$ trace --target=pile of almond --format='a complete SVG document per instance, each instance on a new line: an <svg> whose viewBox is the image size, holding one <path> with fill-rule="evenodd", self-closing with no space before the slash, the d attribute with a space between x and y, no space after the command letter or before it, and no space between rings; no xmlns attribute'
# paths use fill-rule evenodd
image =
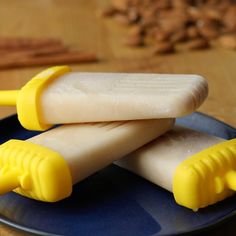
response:
<svg viewBox="0 0 236 236"><path fill-rule="evenodd" d="M103 11L103 16L112 17L121 24L129 26L129 33L127 37L124 41L124 44L130 46L141 46L149 44L154 45L154 52L159 54L168 53L172 53L176 51L176 45L182 43L187 49L191 50L206 49L214 45L219 45L227 49L236 49L236 3L232 0L112 0L112 5Z"/></svg>

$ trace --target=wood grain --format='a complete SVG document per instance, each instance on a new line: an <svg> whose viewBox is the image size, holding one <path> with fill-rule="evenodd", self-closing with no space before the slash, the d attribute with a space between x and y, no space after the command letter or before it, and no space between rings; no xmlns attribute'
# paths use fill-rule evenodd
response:
<svg viewBox="0 0 236 236"><path fill-rule="evenodd" d="M97 52L100 61L98 63L75 65L71 66L74 70L85 71L105 71L128 72L146 72L169 73L191 73L203 75L209 81L210 92L207 101L200 107L199 111L204 112L236 127L236 52L218 49L189 52L190 51L178 52L174 55L158 56L152 56L152 47L146 47L135 49L123 46L122 43L127 31L126 27L119 26L112 19L103 19L98 16L98 9L107 5L109 0L95 0L91 1L83 0L59 0L55 1L51 0L37 0L33 1L29 0L20 1L16 0L2 0L0 3L0 35L5 36L53 37L59 37L67 44L79 49ZM15 89L19 88L23 85L35 74L43 69L43 67L5 70L0 70L0 89ZM0 107L0 117L2 118L15 112L15 108L11 107ZM7 228L0 226L0 235L23 235Z"/></svg>

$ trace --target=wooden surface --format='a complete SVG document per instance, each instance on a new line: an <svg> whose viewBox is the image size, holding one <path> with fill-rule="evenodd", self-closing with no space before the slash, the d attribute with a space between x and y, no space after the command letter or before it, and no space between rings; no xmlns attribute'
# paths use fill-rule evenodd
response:
<svg viewBox="0 0 236 236"><path fill-rule="evenodd" d="M128 72L146 72L169 73L194 73L202 75L208 80L210 91L208 99L199 110L217 118L235 127L236 127L236 52L229 51L218 49L192 52L186 51L166 56L157 56L153 57L151 54L151 48L147 47L137 49L133 49L123 46L121 42L127 30L126 28L118 25L111 19L102 19L97 16L98 9L108 4L109 0L79 0L56 0L39 0L35 1L27 0L22 1L14 0L1 0L0 5L0 35L5 36L59 37L63 39L67 44L72 45L76 48L98 52L97 53L100 59L99 63L74 65L72 69L83 71L105 71ZM35 68L31 68L8 70L0 71L0 89L18 89L36 73L43 69L41 66ZM0 107L0 118L4 117L15 112L15 109L11 107ZM0 235L24 235L20 233L2 226L0 229Z"/></svg>

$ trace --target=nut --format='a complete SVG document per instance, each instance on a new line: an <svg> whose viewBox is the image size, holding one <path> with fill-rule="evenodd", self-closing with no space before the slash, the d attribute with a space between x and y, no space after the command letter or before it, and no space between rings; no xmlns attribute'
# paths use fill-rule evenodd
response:
<svg viewBox="0 0 236 236"><path fill-rule="evenodd" d="M180 30L172 35L170 41L171 39L171 42L175 43L180 42L184 42L187 38L187 34L186 30L182 29L183 30Z"/></svg>
<svg viewBox="0 0 236 236"><path fill-rule="evenodd" d="M125 39L124 38L123 44L127 46L135 47L142 46L144 45L144 41L142 36L138 35L134 35L132 36L132 35L130 36Z"/></svg>
<svg viewBox="0 0 236 236"><path fill-rule="evenodd" d="M129 0L112 0L112 4L114 7L115 8L118 10L122 11L126 11L129 5Z"/></svg>
<svg viewBox="0 0 236 236"><path fill-rule="evenodd" d="M110 6L112 7L107 7L107 8L103 10L98 12L98 16L105 17L110 17L116 14L117 12L117 11L114 7Z"/></svg>
<svg viewBox="0 0 236 236"><path fill-rule="evenodd" d="M226 27L227 28L232 31L236 31L236 6L232 7L229 7L225 14L224 18L223 19L224 23Z"/></svg>
<svg viewBox="0 0 236 236"><path fill-rule="evenodd" d="M155 45L154 52L154 54L167 54L174 53L175 51L174 45L172 43L168 42L159 42L159 43Z"/></svg>
<svg viewBox="0 0 236 236"><path fill-rule="evenodd" d="M187 31L187 34L188 38L193 39L199 37L200 35L198 28L195 26L191 26L189 27L188 27L186 31Z"/></svg>
<svg viewBox="0 0 236 236"><path fill-rule="evenodd" d="M235 50L236 48L236 36L234 35L223 35L225 36L221 36L219 39L219 41L222 47L227 49L231 49Z"/></svg>
<svg viewBox="0 0 236 236"><path fill-rule="evenodd" d="M129 29L129 34L130 36L139 35L143 35L145 33L143 27L142 26L137 24L137 25L130 26L132 27Z"/></svg>
<svg viewBox="0 0 236 236"><path fill-rule="evenodd" d="M209 48L210 46L207 40L203 38L196 38L198 39L194 39L188 42L187 47L187 48L191 50L204 49Z"/></svg>
<svg viewBox="0 0 236 236"><path fill-rule="evenodd" d="M118 21L116 22L122 25L128 25L130 22L127 16L124 14L118 13L120 14L116 14L114 17L115 21Z"/></svg>
<svg viewBox="0 0 236 236"><path fill-rule="evenodd" d="M162 42L168 40L170 37L170 33L166 32L162 30L156 30L154 39L159 42Z"/></svg>

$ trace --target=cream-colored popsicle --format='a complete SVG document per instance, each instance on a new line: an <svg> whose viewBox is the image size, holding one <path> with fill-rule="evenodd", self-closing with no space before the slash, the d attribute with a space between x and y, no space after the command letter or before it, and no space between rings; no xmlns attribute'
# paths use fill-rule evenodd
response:
<svg viewBox="0 0 236 236"><path fill-rule="evenodd" d="M224 142L226 140L178 126L177 125L174 129L125 157L115 162L119 166L129 170L166 189L174 193L175 198L178 203L195 210L201 207L207 206L225 198L233 193L232 189L236 191L236 180L235 176L228 181L225 180L231 170L236 170L236 141L234 140L230 143Z"/></svg>
<svg viewBox="0 0 236 236"><path fill-rule="evenodd" d="M208 89L206 80L197 75L144 74L124 73L92 73L74 72L63 75L51 83L42 93L40 102L42 109L41 114L42 122L49 124L87 122L127 120L164 118L173 117L179 117L195 111L202 103L206 98Z"/></svg>
<svg viewBox="0 0 236 236"><path fill-rule="evenodd" d="M223 139L216 137L178 126L172 130L162 136L127 156L116 162L119 166L129 169L154 183L168 190L168 191L172 191L172 187L174 174L177 167L181 162L196 153L217 143L224 141Z"/></svg>
<svg viewBox="0 0 236 236"><path fill-rule="evenodd" d="M174 119L161 119L159 120L125 121L119 122L109 122L89 124L79 124L62 126L57 128L33 137L27 140L27 141L47 147L61 154L67 162L69 166L73 181L74 184L113 162L115 160L131 152L141 146L147 143L171 129Z"/></svg>
<svg viewBox="0 0 236 236"><path fill-rule="evenodd" d="M54 124L80 123L83 122L99 122L110 121L170 118L183 116L196 110L203 102L207 96L208 90L208 86L206 80L198 75L185 75L130 73L100 73L70 72L70 68L66 66L58 66L47 69L38 74L34 77L19 91L0 91L0 105L17 105L17 110L18 118L23 127L32 130L45 130L49 128Z"/></svg>
<svg viewBox="0 0 236 236"><path fill-rule="evenodd" d="M147 120L131 121L78 124L64 125L40 134L25 141L9 141L0 146L0 169L3 170L0 175L0 192L3 193L13 189L20 194L37 199L45 201L57 201L70 195L72 185L80 181L99 170L132 151L149 142L169 130L173 127L174 119L159 119L155 120Z"/></svg>

